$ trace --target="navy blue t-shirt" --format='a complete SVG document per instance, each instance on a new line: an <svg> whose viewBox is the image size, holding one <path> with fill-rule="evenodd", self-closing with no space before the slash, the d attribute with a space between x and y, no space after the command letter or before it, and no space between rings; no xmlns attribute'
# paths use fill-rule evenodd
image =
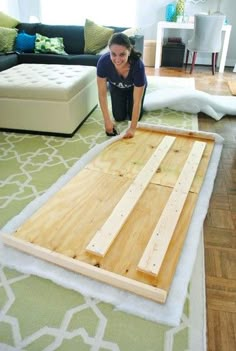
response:
<svg viewBox="0 0 236 351"><path fill-rule="evenodd" d="M110 84L122 89L128 89L134 86L139 87L145 86L147 82L146 80L145 69L144 65L141 59L136 60L130 64L130 70L126 78L121 77L116 70L114 65L111 60L110 56L110 52L109 52L100 57L97 66L97 76L101 78L106 78Z"/></svg>

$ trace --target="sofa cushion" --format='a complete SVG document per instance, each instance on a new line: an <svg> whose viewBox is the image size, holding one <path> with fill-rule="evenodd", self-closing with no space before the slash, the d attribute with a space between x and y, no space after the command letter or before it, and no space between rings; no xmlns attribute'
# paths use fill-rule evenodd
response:
<svg viewBox="0 0 236 351"><path fill-rule="evenodd" d="M47 54L39 53L40 54L34 53L23 53L23 52L18 54L18 62L19 64L24 63L29 63L50 64L56 64L75 65L96 66L99 58L100 57L99 55L87 54L81 54L77 55L73 54L67 55Z"/></svg>
<svg viewBox="0 0 236 351"><path fill-rule="evenodd" d="M30 35L24 32L24 31L20 33L19 33L16 38L16 42L15 47L16 51L23 52L33 52L35 47L35 45L36 35Z"/></svg>
<svg viewBox="0 0 236 351"><path fill-rule="evenodd" d="M95 66L96 68L98 60L100 57L99 55L89 54L81 54L79 55L69 55L68 58L68 64L74 65L78 65Z"/></svg>
<svg viewBox="0 0 236 351"><path fill-rule="evenodd" d="M12 67L18 64L18 58L16 53L8 54L1 54L0 52L0 71L2 71Z"/></svg>
<svg viewBox="0 0 236 351"><path fill-rule="evenodd" d="M38 24L37 27L37 33L39 33L42 35L50 37L62 37L64 42L65 51L69 54L83 54L84 52L84 28L83 26L71 25L56 25Z"/></svg>
<svg viewBox="0 0 236 351"><path fill-rule="evenodd" d="M10 52L14 50L15 41L17 34L17 29L10 28L0 27L0 51L5 52Z"/></svg>
<svg viewBox="0 0 236 351"><path fill-rule="evenodd" d="M70 55L62 55L47 53L21 53L19 54L18 55L18 62L19 64L23 63L42 64L63 64L68 65L69 63L69 59Z"/></svg>
<svg viewBox="0 0 236 351"><path fill-rule="evenodd" d="M18 25L20 21L19 21L16 19L8 15L1 11L0 12L0 27L2 27L13 28L17 26L17 23Z"/></svg>
<svg viewBox="0 0 236 351"><path fill-rule="evenodd" d="M49 38L38 33L36 33L35 48L35 53L47 53L60 54L67 55L67 54L64 49L64 47L63 38L59 37Z"/></svg>
<svg viewBox="0 0 236 351"><path fill-rule="evenodd" d="M85 53L94 54L98 52L107 45L108 41L113 33L114 33L114 29L98 25L92 21L86 19L84 30L85 44L85 50L84 48Z"/></svg>
<svg viewBox="0 0 236 351"><path fill-rule="evenodd" d="M17 28L19 32L23 32L23 31L28 34L32 35L36 34L38 25L40 23L27 23L21 22L23 23L19 23L16 27Z"/></svg>

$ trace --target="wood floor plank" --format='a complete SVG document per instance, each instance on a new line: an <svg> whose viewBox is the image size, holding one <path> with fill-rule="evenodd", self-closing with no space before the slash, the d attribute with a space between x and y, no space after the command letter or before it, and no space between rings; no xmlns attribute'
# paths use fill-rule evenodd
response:
<svg viewBox="0 0 236 351"><path fill-rule="evenodd" d="M234 195L235 194L231 194L228 196L229 202L229 204L231 211L236 212L236 194Z"/></svg>
<svg viewBox="0 0 236 351"><path fill-rule="evenodd" d="M212 248L217 247L223 249L231 249L235 250L236 248L236 234L234 229L217 228L213 227L207 227L205 226L204 236L205 240L205 247L209 248L210 247Z"/></svg>
<svg viewBox="0 0 236 351"><path fill-rule="evenodd" d="M208 212L206 220L206 225L209 226L218 228L229 229L235 229L231 213L231 211L223 210L219 209L215 209L210 207L210 208L208 211Z"/></svg>
<svg viewBox="0 0 236 351"><path fill-rule="evenodd" d="M225 211L230 210L229 198L227 194L213 194L210 201L210 207L214 209L227 210Z"/></svg>
<svg viewBox="0 0 236 351"><path fill-rule="evenodd" d="M227 292L219 290L209 289L207 291L207 296L208 302L209 300L208 306L210 309L218 311L222 311L232 313L236 313L236 293Z"/></svg>
<svg viewBox="0 0 236 351"><path fill-rule="evenodd" d="M236 227L236 211L232 212L231 213L234 225L235 229Z"/></svg>
<svg viewBox="0 0 236 351"><path fill-rule="evenodd" d="M235 349L236 341L236 314L228 312L219 311L209 308L207 313L208 325L208 351L231 351Z"/></svg>
<svg viewBox="0 0 236 351"><path fill-rule="evenodd" d="M227 188L224 177L224 169L222 168L223 169L219 169L217 174L216 177L214 187L213 195L216 194L228 195L227 192Z"/></svg>
<svg viewBox="0 0 236 351"><path fill-rule="evenodd" d="M206 278L206 284L207 288L214 290L218 290L223 291L234 293L236 294L236 280L234 279L228 279L220 277L210 276L208 275Z"/></svg>
<svg viewBox="0 0 236 351"><path fill-rule="evenodd" d="M206 266L208 270L208 274L212 276L221 277L223 277L227 279L235 279L236 275L236 254L235 250L222 250L219 248L210 248L206 247L205 250L206 262Z"/></svg>

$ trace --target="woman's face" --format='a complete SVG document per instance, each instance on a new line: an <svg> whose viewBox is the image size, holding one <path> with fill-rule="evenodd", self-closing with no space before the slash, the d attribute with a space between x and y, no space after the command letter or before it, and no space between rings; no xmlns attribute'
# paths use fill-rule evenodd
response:
<svg viewBox="0 0 236 351"><path fill-rule="evenodd" d="M110 56L113 63L117 68L122 68L128 62L128 58L130 54L130 51L124 46L114 44L110 46Z"/></svg>

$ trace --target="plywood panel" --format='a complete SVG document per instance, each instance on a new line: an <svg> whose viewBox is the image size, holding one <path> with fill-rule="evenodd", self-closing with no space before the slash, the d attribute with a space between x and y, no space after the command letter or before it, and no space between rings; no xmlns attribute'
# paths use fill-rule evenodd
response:
<svg viewBox="0 0 236 351"><path fill-rule="evenodd" d="M122 140L110 145L97 157L86 167L102 172L126 177L133 179L138 174L162 139L166 135L162 132L158 133L152 131L143 130L135 134L135 138L131 139ZM199 192L205 173L214 145L214 141L209 135L209 139L203 136L195 137L193 131L188 135L179 135L174 144L150 182L160 185L174 187L178 177L180 169L182 169L187 159L189 152L193 145L194 141L198 140L208 142L196 176L191 187L191 192ZM176 133L168 133L168 135L176 135Z"/></svg>
<svg viewBox="0 0 236 351"><path fill-rule="evenodd" d="M165 302L175 271L198 195L214 145L214 141L210 139L204 139L206 147L181 215L174 232L162 265L158 275L154 277L137 270L138 263L166 204L195 140L204 141L202 137L176 135L176 140L133 209L107 253L104 257L98 257L86 251L86 247L97 231L104 223L161 141L165 136L164 132L138 130L135 137L131 139L122 139L110 145L96 157L66 185L51 198L11 236L5 235L3 240L9 245L15 246L20 250L25 251L59 265L68 268L118 287L128 290L160 302Z"/></svg>

